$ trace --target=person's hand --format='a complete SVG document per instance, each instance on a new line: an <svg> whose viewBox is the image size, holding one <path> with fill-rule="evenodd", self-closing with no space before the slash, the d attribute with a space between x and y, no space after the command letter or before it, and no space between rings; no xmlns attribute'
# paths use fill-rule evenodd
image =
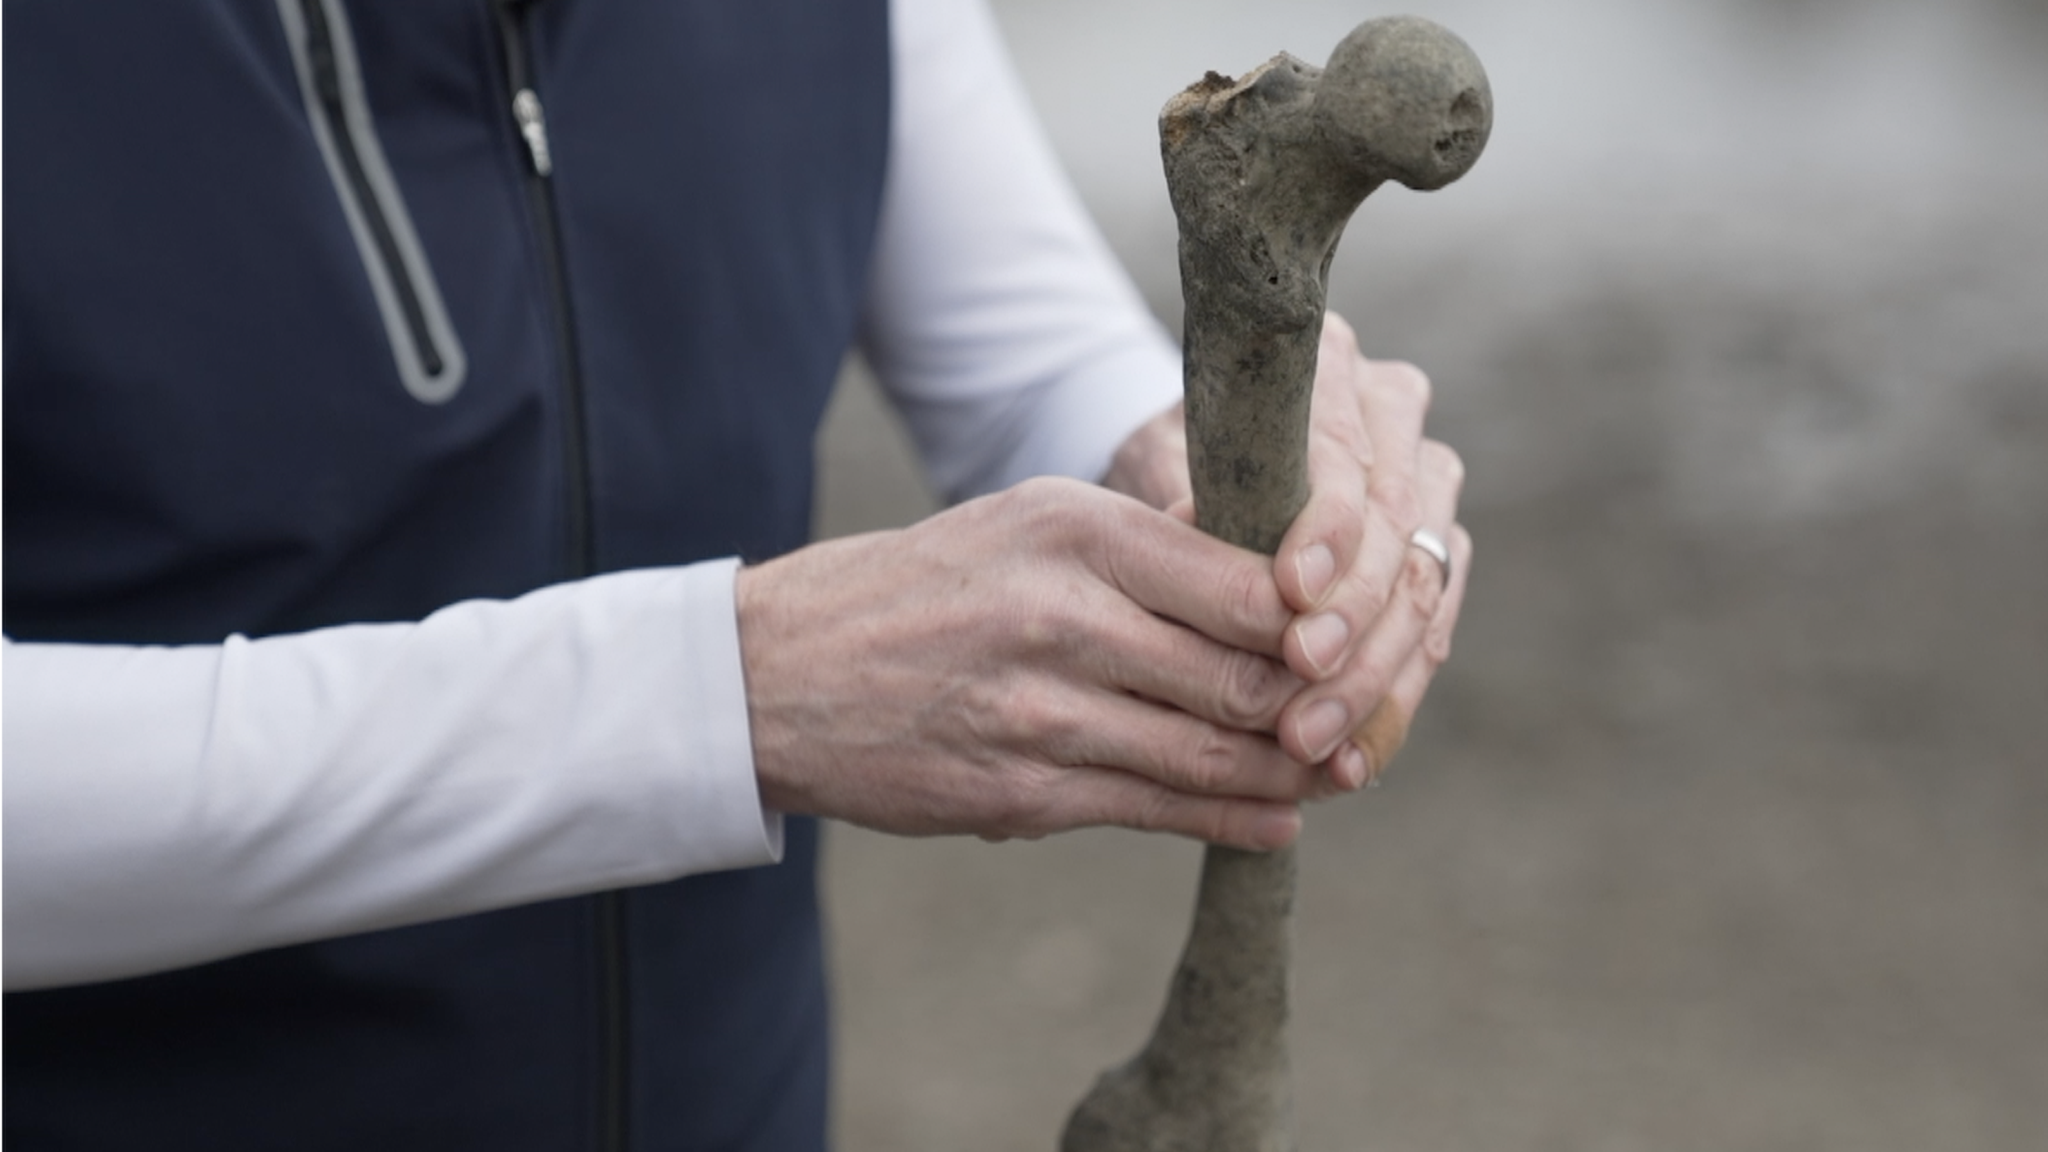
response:
<svg viewBox="0 0 2048 1152"><path fill-rule="evenodd" d="M1272 849L1291 841L1300 828L1297 802L1327 788L1319 771L1285 752L1271 735L1283 709L1306 685L1281 662L1284 635L1295 613L1283 600L1267 559L1207 537L1184 522L1090 484L1042 479L952 509L907 529L822 543L738 573L736 599L757 771L764 804L779 811L827 815L897 834L975 833L997 840L1101 823L1168 831L1248 849Z"/></svg>
<svg viewBox="0 0 2048 1152"><path fill-rule="evenodd" d="M1278 730L1284 748L1301 761L1326 764L1334 786L1350 790L1377 778L1400 747L1436 669L1448 656L1472 555L1471 537L1455 520L1464 467L1453 450L1422 435L1430 382L1412 364L1366 361L1345 321L1330 314L1324 328L1313 395L1309 460L1311 497L1279 547L1274 572L1282 596L1297 615L1285 632L1284 659L1309 686L1282 710ZM1121 447L1104 484L1190 518L1183 417L1177 408L1146 424ZM1435 531L1451 552L1450 581L1436 560L1409 540L1420 526Z"/></svg>

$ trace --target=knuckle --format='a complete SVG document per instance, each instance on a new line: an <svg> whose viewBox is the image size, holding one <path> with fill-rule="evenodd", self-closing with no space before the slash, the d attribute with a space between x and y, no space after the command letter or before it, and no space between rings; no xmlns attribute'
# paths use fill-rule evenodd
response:
<svg viewBox="0 0 2048 1152"><path fill-rule="evenodd" d="M1433 386L1427 374L1414 364L1404 361L1386 361L1380 363L1378 376L1383 386L1392 394L1420 410L1427 410L1433 400Z"/></svg>
<svg viewBox="0 0 2048 1152"><path fill-rule="evenodd" d="M1015 693L1005 703L1009 722L1006 726L1029 746L1039 749L1047 758L1060 763L1073 762L1081 733L1074 710L1061 702L1042 693Z"/></svg>
<svg viewBox="0 0 2048 1152"><path fill-rule="evenodd" d="M1145 788L1128 794L1119 794L1103 805L1095 818L1101 822L1143 831L1159 830L1170 826L1173 799L1171 793L1161 788Z"/></svg>
<svg viewBox="0 0 2048 1152"><path fill-rule="evenodd" d="M1230 806L1223 803L1213 803L1204 806L1195 814L1191 826L1192 834L1209 843L1226 843L1234 840Z"/></svg>
<svg viewBox="0 0 2048 1152"><path fill-rule="evenodd" d="M1318 495L1323 507L1323 516L1334 525L1354 529L1363 522L1366 514L1366 504L1360 493L1345 487L1335 487Z"/></svg>
<svg viewBox="0 0 2048 1152"><path fill-rule="evenodd" d="M1173 557L1185 546L1190 525L1175 522L1138 501L1114 496L1104 491L1104 498L1093 502L1088 526L1087 554L1096 575L1126 593L1143 582L1142 575L1170 565Z"/></svg>
<svg viewBox="0 0 2048 1152"><path fill-rule="evenodd" d="M1346 580L1344 602L1354 606L1354 611L1345 613L1354 621L1371 621L1377 618L1395 595L1396 587L1401 577L1399 572L1388 573L1376 564L1371 571L1355 571Z"/></svg>
<svg viewBox="0 0 2048 1152"><path fill-rule="evenodd" d="M1207 842L1224 842L1229 829L1228 803L1207 798L1194 799L1161 789L1149 792L1136 804L1127 823L1138 830L1170 833L1194 837Z"/></svg>
<svg viewBox="0 0 2048 1152"><path fill-rule="evenodd" d="M1057 542L1072 542L1088 537L1103 517L1100 503L1088 498L1091 487L1060 477L1034 477L1016 485L1001 494L1023 527L1033 534Z"/></svg>
<svg viewBox="0 0 2048 1152"><path fill-rule="evenodd" d="M1234 778L1237 761L1236 749L1224 735L1207 725L1195 725L1178 756L1173 775L1178 786L1190 791L1208 793L1226 791Z"/></svg>
<svg viewBox="0 0 2048 1152"><path fill-rule="evenodd" d="M1045 503L1044 491L1037 480L1028 480L1020 484L983 498L982 505L1000 530L1021 533L1035 533L1040 527L1039 523Z"/></svg>
<svg viewBox="0 0 2048 1152"><path fill-rule="evenodd" d="M1404 539L1423 525L1424 516L1421 498L1414 484L1404 477L1389 476L1382 479L1374 496L1393 528Z"/></svg>
<svg viewBox="0 0 2048 1152"><path fill-rule="evenodd" d="M1285 676L1282 668L1270 660L1250 653L1231 652L1222 667L1223 680L1215 706L1218 719L1232 727L1244 730L1263 730L1271 727L1287 698Z"/></svg>
<svg viewBox="0 0 2048 1152"><path fill-rule="evenodd" d="M1051 595L1034 595L1013 599L999 610L1005 618L1004 628L1009 634L1017 655L1032 663L1056 661L1078 643L1076 622L1071 618L1071 611L1062 597Z"/></svg>
<svg viewBox="0 0 2048 1152"><path fill-rule="evenodd" d="M1452 650L1452 634L1449 629L1434 630L1425 640L1423 646L1423 653L1432 671L1442 667L1449 660Z"/></svg>
<svg viewBox="0 0 2048 1152"><path fill-rule="evenodd" d="M989 499L1015 514L1027 517L1034 514L1050 500L1049 484L1046 478L1031 478L992 495Z"/></svg>
<svg viewBox="0 0 2048 1152"><path fill-rule="evenodd" d="M1104 648L1111 625L1082 587L1069 585L1048 589L1037 609L1036 618L1039 628L1045 632L1045 651L1070 666L1086 652Z"/></svg>
<svg viewBox="0 0 2048 1152"><path fill-rule="evenodd" d="M1037 476L1026 479L1007 490L1020 500L1035 506L1058 503L1062 500L1069 487L1063 477Z"/></svg>
<svg viewBox="0 0 2048 1152"><path fill-rule="evenodd" d="M1332 350L1347 356L1356 356L1359 351L1355 330L1343 317L1334 312L1325 312L1322 339L1331 346Z"/></svg>
<svg viewBox="0 0 2048 1152"><path fill-rule="evenodd" d="M1014 785L997 790L995 795L987 799L984 817L989 830L1006 838L1015 837L1021 833L1032 807L1020 787Z"/></svg>
<svg viewBox="0 0 2048 1152"><path fill-rule="evenodd" d="M1236 620L1244 623L1271 624L1282 610L1277 591L1270 574L1249 563L1232 563L1223 577L1220 592L1223 604Z"/></svg>
<svg viewBox="0 0 2048 1152"><path fill-rule="evenodd" d="M1441 477L1454 493L1461 490L1466 478L1466 466L1461 456L1457 451L1441 441L1425 440L1422 449L1425 469L1431 473Z"/></svg>
<svg viewBox="0 0 2048 1152"><path fill-rule="evenodd" d="M1401 580L1404 595L1400 597L1413 617L1424 622L1432 619L1444 591L1443 570L1436 559L1417 548L1410 548L1403 564Z"/></svg>
<svg viewBox="0 0 2048 1152"><path fill-rule="evenodd" d="M1058 784L1053 770L1037 765L1029 765L1015 771L1008 783L991 803L990 822L997 833L1010 838L1037 839L1053 829Z"/></svg>
<svg viewBox="0 0 2048 1152"><path fill-rule="evenodd" d="M969 678L943 693L936 706L958 716L963 728L979 746L995 748L1012 746L1024 732L1012 695L1001 682L982 678Z"/></svg>
<svg viewBox="0 0 2048 1152"><path fill-rule="evenodd" d="M1145 830L1206 837L1208 827L1213 823L1207 811L1208 805L1189 802L1170 793L1160 792L1151 795L1145 803L1144 822L1142 826Z"/></svg>

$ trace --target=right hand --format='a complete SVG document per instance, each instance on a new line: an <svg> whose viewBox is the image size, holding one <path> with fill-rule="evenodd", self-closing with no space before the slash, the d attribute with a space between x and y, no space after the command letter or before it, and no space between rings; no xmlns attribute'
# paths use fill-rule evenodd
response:
<svg viewBox="0 0 2048 1152"><path fill-rule="evenodd" d="M1300 831L1299 802L1331 791L1322 773L1291 758L1271 735L1282 707L1305 685L1281 661L1283 633L1294 617L1275 584L1270 560L1212 539L1189 525L1128 498L1076 481L1038 480L954 508L906 529L826 542L739 572L736 599L757 773L764 804L779 811L823 815L899 834L974 833L991 839L1030 837L1093 824L1161 830L1257 851L1284 846Z"/></svg>

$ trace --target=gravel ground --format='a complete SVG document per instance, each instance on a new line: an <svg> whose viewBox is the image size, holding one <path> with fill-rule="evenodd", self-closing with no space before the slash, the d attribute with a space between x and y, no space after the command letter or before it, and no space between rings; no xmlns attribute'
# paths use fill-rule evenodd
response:
<svg viewBox="0 0 2048 1152"><path fill-rule="evenodd" d="M1694 4L1695 27L1734 29L1693 67L1713 75L1746 29L1770 42L1842 44L1825 74L1840 88L1856 59L1883 63L1870 83L1931 84L1955 97L1909 125L1820 118L1809 131L1859 141L1856 156L1713 183L1677 159L1603 191L1555 179L1504 134L1497 186L1370 203L1339 256L1333 297L1374 351L1424 363L1440 386L1435 430L1463 450L1472 475L1464 514L1481 550L1458 646L1388 787L1314 811L1304 844L1295 1055L1304 1149L2039 1149L2048 1141L2048 562L2048 240L2044 86L1993 64L2048 57L2039 5L1885 6ZM1046 1149L1093 1075L1143 1042L1183 937L1198 858L1194 846L1105 831L1030 844L898 840L835 827L826 858L841 1022L838 1133L848 1151ZM1098 172L1118 147L1076 125L1128 117L1063 92L1075 62L1129 50L1153 6L1000 5L1023 70L1082 189L1160 312L1172 323L1171 224L1140 179ZM857 371L850 372L823 442L822 533L902 523L930 510L894 427ZM1534 19L1501 2L1439 5L1495 68L1497 92L1535 66L1472 31ZM1879 147L1907 126L1949 157L1984 148L1967 180ZM1165 93L1145 65L1096 84L1154 108ZM1572 104L1562 85L1528 89L1530 134ZM1251 18L1211 3L1191 6L1227 41ZM1295 3L1271 18L1315 32L1327 6ZM1737 101L1753 122L1786 96L1788 81ZM1741 132L1706 117L1702 166ZM1253 64L1190 33L1197 64ZM1937 61L1935 81L1899 79L1907 49ZM1621 9L1584 0L1561 10L1591 19Z"/></svg>

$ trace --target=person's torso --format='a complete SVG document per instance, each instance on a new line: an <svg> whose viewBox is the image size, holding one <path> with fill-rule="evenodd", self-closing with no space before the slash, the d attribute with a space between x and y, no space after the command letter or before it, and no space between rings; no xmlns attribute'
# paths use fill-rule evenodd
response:
<svg viewBox="0 0 2048 1152"><path fill-rule="evenodd" d="M5 48L5 627L12 638L174 644L420 615L462 598L509 595L595 571L788 550L808 531L812 438L853 324L871 250L887 145L889 52L884 2L550 0L508 7L485 0L135 0L87 5L8 0ZM624 1119L634 1147L797 1147L818 1138L824 1013L810 867L815 830L798 823L785 865L279 951L118 984L8 998L7 1136L22 1145L594 1147Z"/></svg>

